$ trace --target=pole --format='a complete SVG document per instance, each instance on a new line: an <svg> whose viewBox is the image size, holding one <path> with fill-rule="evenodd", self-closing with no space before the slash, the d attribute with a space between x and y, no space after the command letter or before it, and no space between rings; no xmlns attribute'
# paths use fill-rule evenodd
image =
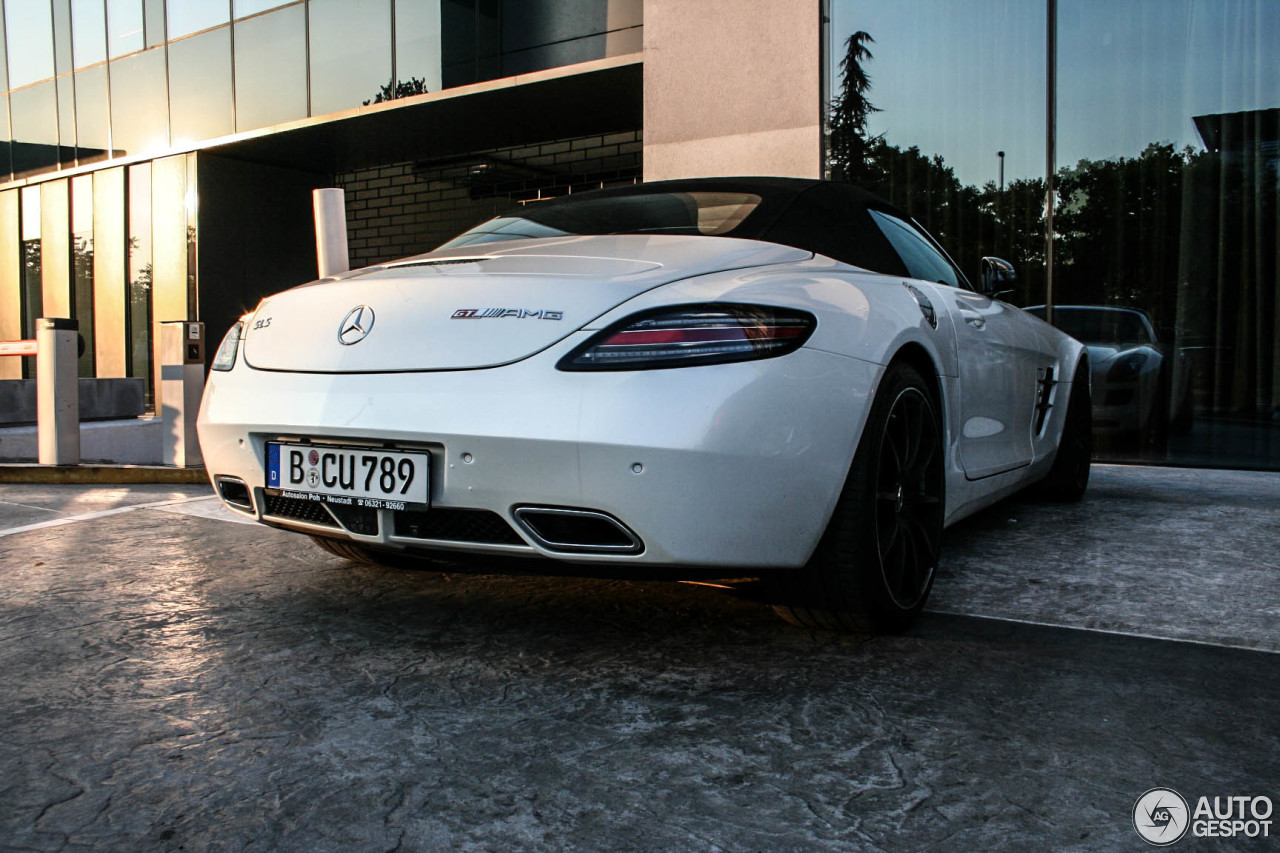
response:
<svg viewBox="0 0 1280 853"><path fill-rule="evenodd" d="M1057 0L1047 0L1046 56L1046 187L1045 210L1046 242L1046 274L1045 319L1052 325L1053 319L1054 236L1055 179L1056 161L1056 106Z"/></svg>
<svg viewBox="0 0 1280 853"><path fill-rule="evenodd" d="M338 188L325 188L313 190L313 205L315 220L318 272L321 279L346 272L350 269L345 211L344 189Z"/></svg>
<svg viewBox="0 0 1280 853"><path fill-rule="evenodd" d="M80 460L78 373L78 320L66 318L39 318L37 322L37 417L38 461L44 465L78 465Z"/></svg>

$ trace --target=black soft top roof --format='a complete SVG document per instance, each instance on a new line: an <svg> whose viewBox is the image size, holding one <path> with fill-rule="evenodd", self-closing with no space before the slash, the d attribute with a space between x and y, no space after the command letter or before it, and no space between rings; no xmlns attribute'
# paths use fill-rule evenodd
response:
<svg viewBox="0 0 1280 853"><path fill-rule="evenodd" d="M668 193L710 192L747 193L759 196L761 201L754 211L735 227L719 236L762 240L795 247L878 272L906 276L907 271L899 257L867 211L880 210L910 222L910 217L880 198L856 186L813 179L773 177L714 177L651 182L622 187L578 193L520 209L519 216L537 220L541 211L554 214L557 208L587 200Z"/></svg>

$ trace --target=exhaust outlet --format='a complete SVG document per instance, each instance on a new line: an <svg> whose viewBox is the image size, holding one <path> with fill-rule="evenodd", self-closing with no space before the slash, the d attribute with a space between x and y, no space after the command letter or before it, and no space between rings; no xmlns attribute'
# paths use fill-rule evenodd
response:
<svg viewBox="0 0 1280 853"><path fill-rule="evenodd" d="M540 545L550 551L577 553L636 554L645 550L642 541L620 521L605 513L592 510L550 507L520 507L514 510L514 516L523 529Z"/></svg>

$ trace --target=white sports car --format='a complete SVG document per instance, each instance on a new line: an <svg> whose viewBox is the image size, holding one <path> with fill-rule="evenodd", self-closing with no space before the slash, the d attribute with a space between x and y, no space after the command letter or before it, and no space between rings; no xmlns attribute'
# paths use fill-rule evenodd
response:
<svg viewBox="0 0 1280 853"><path fill-rule="evenodd" d="M200 442L213 485L228 507L267 524L307 534L333 553L370 563L448 552L539 557L635 576L637 568L705 577L759 577L780 614L801 624L867 630L901 629L921 610L932 584L943 527L1034 482L1056 499L1080 499L1088 482L1091 435L1087 355L1081 344L1046 323L989 296L1014 273L1004 261L985 259L981 286L975 291L937 243L904 213L855 188L827 182L774 178L724 178L652 183L532 203L478 226L430 253L305 284L269 297L229 331L215 357L199 416Z"/></svg>

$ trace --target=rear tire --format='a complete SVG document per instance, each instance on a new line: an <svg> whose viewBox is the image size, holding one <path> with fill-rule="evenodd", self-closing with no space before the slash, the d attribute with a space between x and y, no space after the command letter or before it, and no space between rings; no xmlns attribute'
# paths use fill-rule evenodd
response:
<svg viewBox="0 0 1280 853"><path fill-rule="evenodd" d="M930 384L911 364L896 362L889 367L879 387L842 492L827 529L811 560L803 569L766 578L766 588L776 612L788 621L804 627L867 632L894 632L906 628L921 612L930 591L940 549L944 504L944 452L941 423Z"/></svg>
<svg viewBox="0 0 1280 853"><path fill-rule="evenodd" d="M1082 364L1077 370L1073 381L1063 430L1053 465L1048 474L1037 486L1039 497L1056 502L1077 502L1082 500L1088 485L1093 447L1091 398L1088 380L1087 365Z"/></svg>

